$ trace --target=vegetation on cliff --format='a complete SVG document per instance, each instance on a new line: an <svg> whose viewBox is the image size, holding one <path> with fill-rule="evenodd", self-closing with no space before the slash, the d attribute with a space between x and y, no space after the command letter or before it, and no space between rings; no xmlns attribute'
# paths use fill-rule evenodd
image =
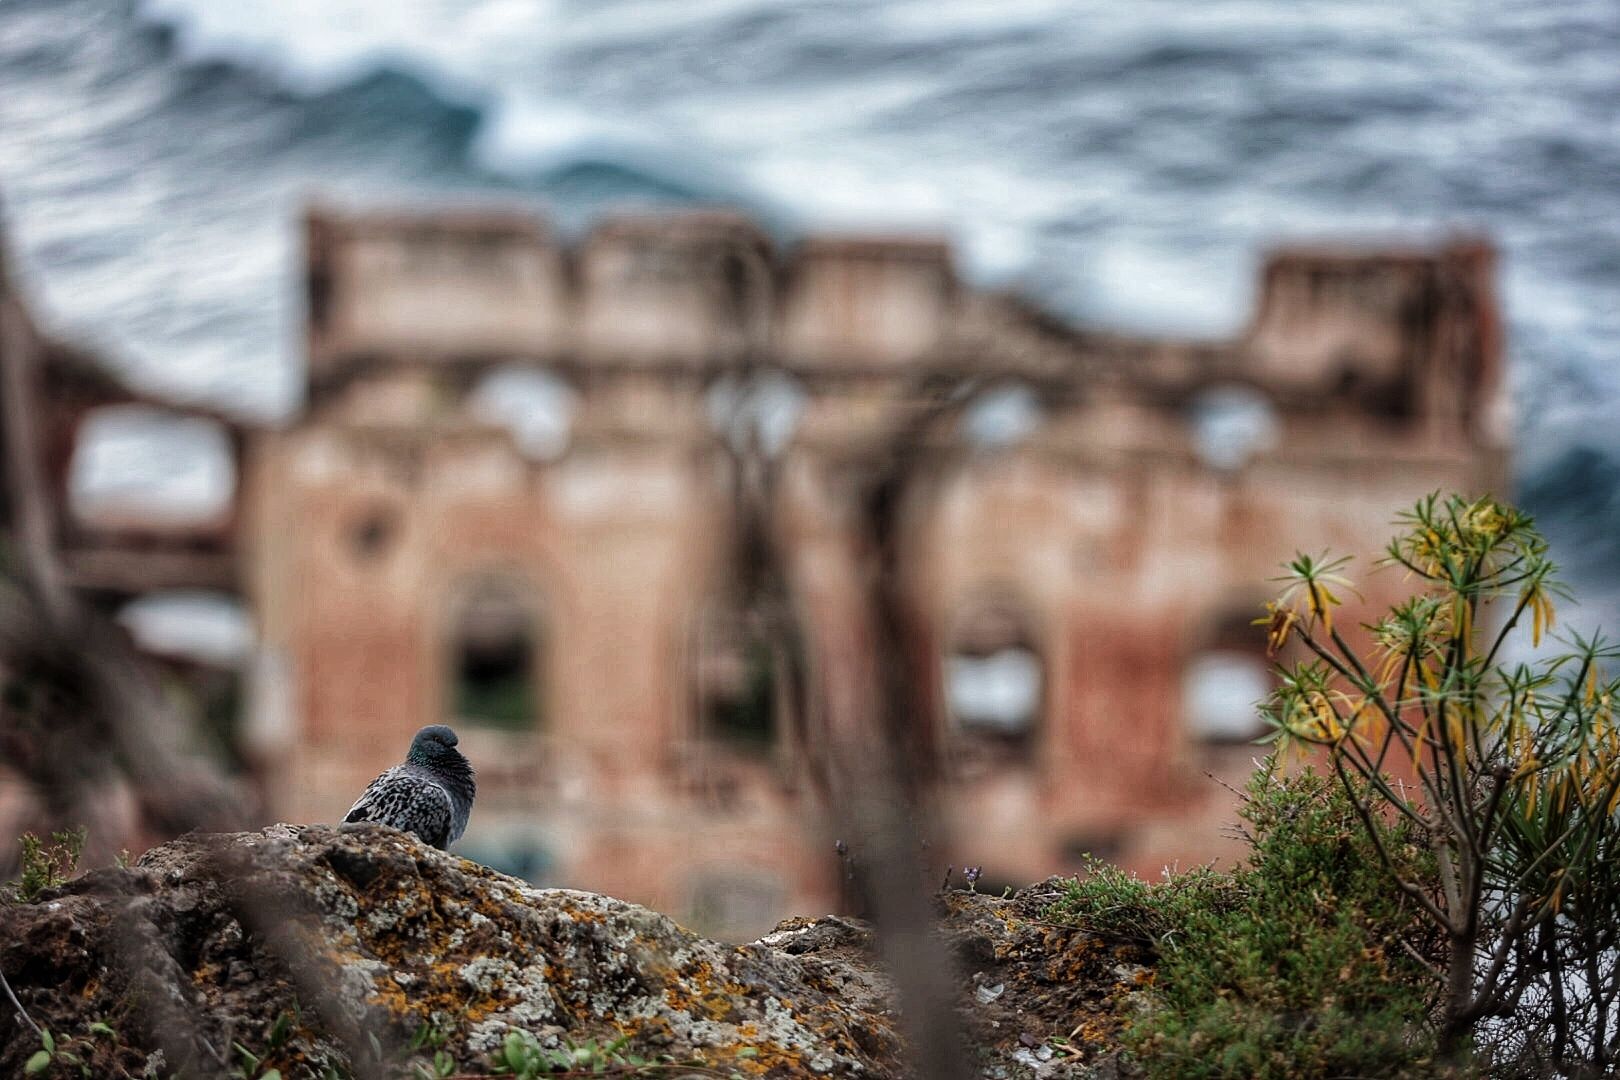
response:
<svg viewBox="0 0 1620 1080"><path fill-rule="evenodd" d="M1071 881L1048 913L1053 919L1142 941L1155 956L1152 990L1121 1034L1131 1072L1154 1078L1406 1076L1436 1076L1436 1038L1425 1018L1433 1008L1426 968L1443 954L1434 930L1414 918L1412 902L1391 888L1349 799L1332 778L1308 770L1287 776L1274 755L1254 774L1241 812L1251 849L1247 863L1226 874L1203 868L1148 883L1099 862L1087 877ZM1393 844L1411 878L1432 880L1431 861L1407 828Z"/></svg>
<svg viewBox="0 0 1620 1080"><path fill-rule="evenodd" d="M1148 884L1103 864L1002 897L947 890L933 897L931 941L953 962L941 1014L975 1075L998 1077L1611 1076L1620 1042L1620 738L1613 721L1615 647L1573 634L1549 655L1510 663L1505 645L1523 621L1535 646L1553 623L1554 570L1529 518L1498 502L1427 499L1406 516L1387 560L1417 580L1416 592L1351 643L1332 615L1347 582L1341 562L1300 557L1265 620L1273 649L1296 651L1266 708L1280 744L1253 775L1241 815L1250 857L1229 873L1203 868ZM915 1000L902 992L879 928L837 917L792 920L748 946L705 940L651 911L589 893L534 888L381 827L276 826L258 833L190 834L125 865L70 878L82 833L24 845L24 868L0 919L0 967L38 1031L7 1022L0 1072L35 1076L410 1077L579 1075L916 1077Z"/></svg>
<svg viewBox="0 0 1620 1080"><path fill-rule="evenodd" d="M274 826L261 832L192 835L154 849L132 866L107 868L40 887L29 903L13 901L0 924L0 965L46 1041L5 1020L9 1037L0 1044L0 1075L127 1077L443 1077L466 1074L876 1078L908 1076L892 988L865 924L833 917L789 921L755 944L734 945L703 939L652 911L593 894L528 886L383 827ZM941 942L958 961L957 1020L982 1067L997 1075L1077 1076L1113 1049L1118 1029L1149 977L1143 944L1045 917L1061 889L1053 882L1004 899L962 891L941 894L934 908Z"/></svg>
<svg viewBox="0 0 1620 1080"><path fill-rule="evenodd" d="M1461 1075L1612 1076L1620 1050L1620 744L1612 707L1620 684L1605 671L1620 651L1605 639L1571 634L1554 650L1527 661L1508 660L1510 640L1525 622L1534 649L1554 624L1553 599L1564 594L1530 517L1493 499L1427 498L1402 517L1384 562L1417 583L1413 594L1364 630L1368 645L1358 648L1333 621L1347 561L1299 556L1265 619L1273 650L1297 650L1265 708L1282 747L1254 777L1244 811L1253 850L1248 864L1230 875L1199 871L1148 886L1104 867L1074 886L1054 911L1094 929L1113 925L1154 942L1159 959L1152 1005L1123 1037L1135 1066L1156 1077ZM1279 775L1289 746L1313 747L1326 774Z"/></svg>
<svg viewBox="0 0 1620 1080"><path fill-rule="evenodd" d="M1360 823L1388 888L1410 900L1414 919L1441 937L1444 948L1432 970L1439 1051L1455 1062L1475 1043L1494 1067L1526 1063L1555 1074L1609 1075L1620 1057L1620 759L1614 704L1620 683L1608 670L1620 649L1600 635L1569 634L1552 653L1530 661L1507 660L1509 641L1526 621L1534 648L1554 624L1553 599L1566 594L1529 515L1493 500L1432 496L1404 515L1384 561L1416 582L1415 593L1367 628L1371 645L1357 648L1333 624L1339 563L1301 557L1291 564L1287 590L1269 609L1273 647L1298 639L1308 657L1286 669L1268 712L1284 742L1321 746ZM1410 838L1432 861L1432 876L1418 875L1401 851Z"/></svg>

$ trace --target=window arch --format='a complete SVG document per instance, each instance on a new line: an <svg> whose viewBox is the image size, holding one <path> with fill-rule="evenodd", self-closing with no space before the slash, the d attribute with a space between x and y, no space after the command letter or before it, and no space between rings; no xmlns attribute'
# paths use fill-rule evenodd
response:
<svg viewBox="0 0 1620 1080"><path fill-rule="evenodd" d="M543 629L535 596L525 583L504 575L483 575L464 581L452 596L449 624L446 713L466 724L515 731L535 730L544 724L542 679Z"/></svg>
<svg viewBox="0 0 1620 1080"><path fill-rule="evenodd" d="M1188 732L1195 738L1207 742L1247 742L1259 736L1265 728L1257 707L1271 693L1272 677L1263 656L1254 651L1217 647L1195 654L1184 667L1182 683L1183 711Z"/></svg>
<svg viewBox="0 0 1620 1080"><path fill-rule="evenodd" d="M572 439L574 418L579 404L577 391L563 378L546 369L514 362L494 370L477 383L467 400L469 412L478 420L508 429L522 454L536 461L553 461L566 451Z"/></svg>
<svg viewBox="0 0 1620 1080"><path fill-rule="evenodd" d="M743 749L764 752L777 745L781 732L783 658L779 656L779 647L760 613L720 605L699 619L695 679L696 701L701 734L707 738Z"/></svg>
<svg viewBox="0 0 1620 1080"><path fill-rule="evenodd" d="M174 528L196 528L218 523L230 514L237 484L235 455L224 427L216 421L142 405L113 405L92 410L81 425L69 467L68 486L69 507L77 520L92 527L138 525Z"/></svg>
<svg viewBox="0 0 1620 1080"><path fill-rule="evenodd" d="M168 589L145 594L124 605L117 614L117 620L128 629L138 646L156 655L180 658L196 663L223 668L240 668L246 664L254 645L254 631L250 617L239 599L221 592L197 589Z"/></svg>
<svg viewBox="0 0 1620 1080"><path fill-rule="evenodd" d="M1252 609L1233 607L1226 616L1213 620L1199 647L1189 655L1182 669L1181 688L1182 717L1185 730L1194 739L1208 744L1250 742L1264 733L1266 726L1258 707L1270 694L1276 682L1273 667L1263 648L1261 631L1253 625L1247 610L1258 610L1258 604Z"/></svg>
<svg viewBox="0 0 1620 1080"><path fill-rule="evenodd" d="M961 430L967 441L976 448L991 450L1015 445L1032 436L1045 420L1045 410L1034 389L1022 381L1002 381L979 394L966 407L962 415Z"/></svg>
<svg viewBox="0 0 1620 1080"><path fill-rule="evenodd" d="M712 426L734 449L741 451L756 446L771 458L777 456L792 442L808 402L808 394L800 382L784 372L772 369L759 369L744 376L726 375L709 386L705 402Z"/></svg>
<svg viewBox="0 0 1620 1080"><path fill-rule="evenodd" d="M555 883L559 859L558 846L551 837L529 825L485 827L481 824L476 814L467 835L458 845L458 850L465 857L496 871L539 885Z"/></svg>
<svg viewBox="0 0 1620 1080"><path fill-rule="evenodd" d="M1281 425L1275 407L1269 397L1254 387L1232 383L1212 386L1198 392L1189 406L1188 417L1191 424L1194 449L1202 462L1211 468L1223 471L1234 471L1242 468L1257 454L1275 447L1279 441Z"/></svg>
<svg viewBox="0 0 1620 1080"><path fill-rule="evenodd" d="M1046 697L1046 670L1030 620L1018 606L1001 599L975 604L956 623L943 664L945 700L950 731L959 741L1005 752L1026 753L1032 749L1044 709Z"/></svg>

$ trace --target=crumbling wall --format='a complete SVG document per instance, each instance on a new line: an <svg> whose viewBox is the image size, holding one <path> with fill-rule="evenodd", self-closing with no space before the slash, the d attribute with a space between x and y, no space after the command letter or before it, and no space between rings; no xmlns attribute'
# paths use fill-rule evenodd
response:
<svg viewBox="0 0 1620 1080"><path fill-rule="evenodd" d="M1144 871L1218 854L1230 799L1202 774L1239 775L1252 752L1191 733L1184 685L1190 662L1220 644L1282 561L1302 547L1375 555L1393 511L1431 489L1500 490L1506 480L1496 319L1488 249L1471 242L1413 251L1288 250L1267 261L1253 324L1236 341L1192 343L1132 338L1070 327L1018 300L962 286L944 244L924 238L813 238L781 250L744 217L707 212L609 220L568 250L542 225L489 215L311 216L310 408L289 431L265 435L253 447L253 590L265 646L291 708L265 749L292 816L333 816L417 725L445 718L444 611L456 577L486 567L530 582L545 614L545 728L534 734L469 730L470 745L497 767L479 818L498 835L543 849L547 874L688 912L730 865L758 871L761 894L801 908L828 898L836 872L814 782L829 738L870 725L875 675L862 621L869 588L860 492L896 436L923 415L901 521L908 626L924 681L942 687L953 637L984 596L1006 597L1041 665L1040 714L1027 737L986 748L963 739L941 688L914 719L945 766L957 844L939 862L1001 861L997 873L1024 880L1071 867L1081 850L1105 851ZM807 700L768 756L718 739L702 725L694 628L734 581L742 491L762 507L804 657ZM568 387L571 414L540 455L475 408L480 386L515 366ZM417 326L428 300L457 310L429 330Z"/></svg>

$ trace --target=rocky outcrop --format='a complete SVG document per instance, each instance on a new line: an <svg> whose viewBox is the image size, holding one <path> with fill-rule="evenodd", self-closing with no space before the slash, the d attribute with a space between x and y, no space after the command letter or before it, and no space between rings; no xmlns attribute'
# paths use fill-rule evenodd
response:
<svg viewBox="0 0 1620 1080"><path fill-rule="evenodd" d="M792 920L756 943L735 945L704 939L651 910L590 893L534 888L380 826L280 826L256 833L191 835L152 850L132 867L93 871L32 901L0 908L0 964L30 1015L97 1076L257 1076L274 1067L285 1077L414 1075L412 1066L477 1074L497 1067L510 1037L542 1048L576 1048L626 1075L897 1077L906 1075L896 1010L865 925L834 917ZM939 932L959 963L964 1050L988 1076L1081 1076L1107 1056L1123 1010L1151 976L1139 947L1042 920L1051 892L1039 885L1004 900L955 891L938 898ZM7 1015L0 1022L0 1075L19 1075L41 1042Z"/></svg>

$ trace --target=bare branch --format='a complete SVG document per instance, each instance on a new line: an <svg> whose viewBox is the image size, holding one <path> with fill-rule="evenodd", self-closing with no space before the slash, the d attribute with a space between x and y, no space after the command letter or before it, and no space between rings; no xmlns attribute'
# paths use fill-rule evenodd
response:
<svg viewBox="0 0 1620 1080"><path fill-rule="evenodd" d="M41 1029L32 1019L19 1001L5 976L4 972L0 969L0 989L3 989L6 997L20 1019L24 1023L38 1036L42 1034Z"/></svg>

